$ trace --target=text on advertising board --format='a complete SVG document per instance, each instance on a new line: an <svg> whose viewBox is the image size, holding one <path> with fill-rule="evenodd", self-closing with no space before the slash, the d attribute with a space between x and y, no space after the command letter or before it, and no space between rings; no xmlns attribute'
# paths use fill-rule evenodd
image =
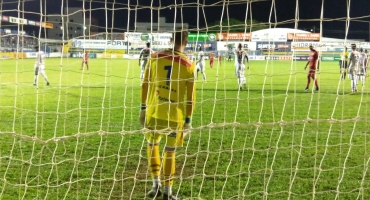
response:
<svg viewBox="0 0 370 200"><path fill-rule="evenodd" d="M225 40L223 41L230 40L242 41L244 40L249 41L251 37L251 34L249 33L245 33L241 32L239 33L217 33L217 40Z"/></svg>
<svg viewBox="0 0 370 200"><path fill-rule="evenodd" d="M287 38L288 40L303 41L319 41L320 39L320 33L287 33Z"/></svg>

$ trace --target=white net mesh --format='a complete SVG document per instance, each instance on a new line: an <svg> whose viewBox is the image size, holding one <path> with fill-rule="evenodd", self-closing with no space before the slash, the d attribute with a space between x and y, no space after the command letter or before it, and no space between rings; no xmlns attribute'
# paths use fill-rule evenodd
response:
<svg viewBox="0 0 370 200"><path fill-rule="evenodd" d="M364 40L370 34L363 24L369 25L368 16L355 11L360 8L351 1L338 1L338 15L331 15L331 1L321 1L309 12L312 2L295 1L292 5L282 1L191 1L99 1L85 0L77 2L71 0L39 1L1 0L0 87L0 199L144 199L152 184L146 152L147 144L138 121L140 106L140 68L138 64L139 52L149 41L156 52L173 46L169 41L172 31L181 29L190 31L186 55L197 63L199 47L203 49L207 58L215 56L213 68L206 59L207 81L197 80L196 106L192 120L193 131L185 140L184 147L177 150L173 191L187 199L370 199L369 162L369 84L364 75L356 74L356 92L352 93L353 83L338 65L344 46L347 46L351 55L350 43L357 44L357 48L370 49L370 45ZM245 69L246 85L240 90L235 72L234 56L230 50L240 43L249 56L250 68ZM316 92L313 79L306 93L307 71L303 70L308 60L309 44L319 51L319 70L316 75L320 89ZM45 71L49 87L40 73L37 86L33 86L35 75L35 44L46 53ZM163 157L164 142L159 148ZM87 51L88 63L83 62ZM362 27L360 32L355 26Z"/></svg>

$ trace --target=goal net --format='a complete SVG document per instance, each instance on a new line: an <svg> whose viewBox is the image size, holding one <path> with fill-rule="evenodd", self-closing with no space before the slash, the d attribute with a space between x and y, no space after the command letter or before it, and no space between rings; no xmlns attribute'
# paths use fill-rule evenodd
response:
<svg viewBox="0 0 370 200"><path fill-rule="evenodd" d="M174 46L170 41L173 31L188 30L188 43L184 51L194 65L204 58L206 81L199 72L196 82L196 99L191 132L185 137L183 147L176 149L174 181L172 192L184 199L369 199L370 133L369 84L366 73L365 50L370 49L367 27L370 23L367 13L362 14L354 1L334 1L341 7L334 16L331 10L332 1L318 1L312 5L302 1L286 2L272 0L262 1L253 0L236 1L228 0L212 1L138 1L86 0L78 1L66 0L40 1L2 0L0 8L0 59L0 199L144 199L153 183L147 156L147 141L144 136L145 129L139 124L139 112L141 108L141 81L140 52L149 42L155 53ZM39 65L42 59L35 49L36 44L45 56L45 69ZM165 136L160 143L160 158L164 158L165 142ZM243 61L245 53L249 56L247 61ZM200 49L205 53L201 58Z"/></svg>

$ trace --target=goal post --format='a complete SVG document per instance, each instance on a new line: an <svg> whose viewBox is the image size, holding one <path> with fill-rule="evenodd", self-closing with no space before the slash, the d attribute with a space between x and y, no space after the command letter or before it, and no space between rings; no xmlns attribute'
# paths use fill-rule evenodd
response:
<svg viewBox="0 0 370 200"><path fill-rule="evenodd" d="M155 53L173 48L172 33L181 30L188 30L188 43L183 53L194 67L200 58L200 51L204 51L206 80L196 79L196 99L191 131L185 138L183 147L176 149L172 192L186 199L370 199L370 194L370 144L369 84L366 72L356 73L367 67L360 56L360 48L370 51L370 41L355 38L357 18L366 19L367 15L352 17L353 4L337 1L345 10L339 18L331 16L327 9L329 1L320 1L313 10L309 18L304 15L308 6L306 2L252 1L235 1L223 0L212 3L207 1L112 1L96 0L70 1L54 0L10 3L0 6L1 33L0 72L0 199L145 199L153 184L147 153L148 144L144 134L149 132L138 123L142 96L140 53L148 41ZM45 72L51 85L47 84L40 74L35 73L36 53L32 47L41 44L52 50L57 48L56 57L45 57ZM168 155L165 151L166 133L160 133L163 137L159 145L160 171L163 186L163 158ZM344 47L348 47L348 67L340 69L340 61L343 57ZM38 25L40 31L48 34L46 38L25 33ZM339 20L338 37L328 24L334 20ZM60 13L50 13L50 2L54 2ZM88 69L84 67L84 51L89 51ZM39 4L37 10L32 10L22 4ZM287 18L279 13L288 11L292 15ZM211 54L214 58L212 68L208 59ZM37 86L33 86L35 76L39 77ZM319 69L315 64L311 59L318 59ZM356 44L357 49L351 49L351 44ZM4 51L19 46L12 52ZM25 55L21 59L13 55Z"/></svg>

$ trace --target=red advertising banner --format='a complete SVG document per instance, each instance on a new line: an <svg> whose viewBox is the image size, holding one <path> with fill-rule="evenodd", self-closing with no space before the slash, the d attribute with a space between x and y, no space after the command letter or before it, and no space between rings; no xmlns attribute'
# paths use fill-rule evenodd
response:
<svg viewBox="0 0 370 200"><path fill-rule="evenodd" d="M219 41L249 41L251 38L251 33L247 33L242 32L238 33L217 33L216 39Z"/></svg>
<svg viewBox="0 0 370 200"><path fill-rule="evenodd" d="M287 40L290 41L320 41L320 33L288 33L287 36Z"/></svg>

